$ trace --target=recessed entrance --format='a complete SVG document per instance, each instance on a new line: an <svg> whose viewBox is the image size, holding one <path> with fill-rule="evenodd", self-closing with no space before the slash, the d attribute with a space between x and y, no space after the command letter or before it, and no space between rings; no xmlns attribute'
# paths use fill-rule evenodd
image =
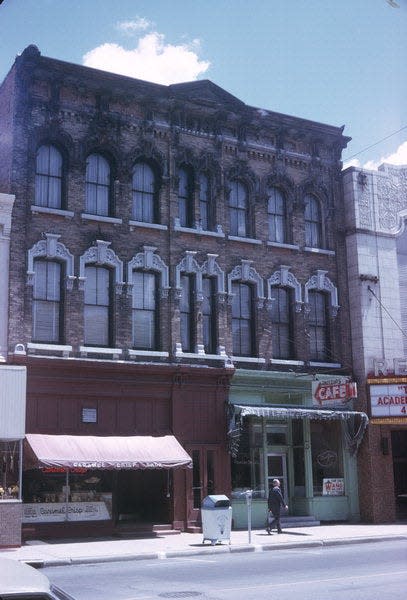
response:
<svg viewBox="0 0 407 600"><path fill-rule="evenodd" d="M274 479L279 479L281 486L281 490L286 503L288 503L288 490L287 467L287 457L286 453L268 453L267 457L268 465L268 487L269 491L273 486L272 481Z"/></svg>

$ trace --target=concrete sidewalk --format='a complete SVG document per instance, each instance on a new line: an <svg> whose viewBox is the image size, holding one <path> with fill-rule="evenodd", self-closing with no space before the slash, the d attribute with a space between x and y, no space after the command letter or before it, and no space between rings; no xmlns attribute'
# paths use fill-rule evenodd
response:
<svg viewBox="0 0 407 600"><path fill-rule="evenodd" d="M401 539L407 540L407 523L378 525L360 524L346 524L324 525L313 527L291 528L280 534L267 535L266 531L256 529L251 532L251 543L247 531L232 531L230 544L226 541L213 546L208 542L203 543L203 534L182 533L175 535L164 535L156 537L119 540L110 538L93 540L67 540L62 543L35 541L30 542L18 549L0 549L0 557L6 557L25 562L38 567L107 562L127 560L156 559L235 552L265 551L289 548L299 548L316 547Z"/></svg>

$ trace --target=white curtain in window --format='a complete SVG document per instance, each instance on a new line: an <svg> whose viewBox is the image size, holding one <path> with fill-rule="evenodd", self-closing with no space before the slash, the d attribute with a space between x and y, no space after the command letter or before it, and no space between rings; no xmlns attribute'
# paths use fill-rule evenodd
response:
<svg viewBox="0 0 407 600"><path fill-rule="evenodd" d="M85 334L85 344L97 346L109 346L110 306L110 274L108 268L89 266L85 270L85 307L84 312Z"/></svg>
<svg viewBox="0 0 407 600"><path fill-rule="evenodd" d="M154 210L155 188L155 179L154 172L148 164L142 162L136 164L133 171L133 218L138 221L152 223L154 222Z"/></svg>
<svg viewBox="0 0 407 600"><path fill-rule="evenodd" d="M61 289L61 264L50 261L35 260L34 265L33 308L33 340L39 342L58 343L60 336L60 311Z"/></svg>
<svg viewBox="0 0 407 600"><path fill-rule="evenodd" d="M38 149L36 157L35 201L35 205L51 208L61 208L62 198L62 157L60 153L54 146L48 145L43 145Z"/></svg>
<svg viewBox="0 0 407 600"><path fill-rule="evenodd" d="M87 157L86 168L86 211L90 214L94 214L102 216L107 216L109 212L110 170L109 162L102 155L93 154Z"/></svg>
<svg viewBox="0 0 407 600"><path fill-rule="evenodd" d="M133 271L133 346L136 348L149 349L151 350L155 348L156 340L156 274L139 271Z"/></svg>

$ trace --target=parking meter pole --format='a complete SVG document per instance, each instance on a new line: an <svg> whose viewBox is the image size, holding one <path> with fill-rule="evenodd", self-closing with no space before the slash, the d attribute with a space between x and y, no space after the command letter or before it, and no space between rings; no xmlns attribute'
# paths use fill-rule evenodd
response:
<svg viewBox="0 0 407 600"><path fill-rule="evenodd" d="M248 543L251 544L251 517L252 497L252 490L248 490L244 493L246 493L247 512L248 528Z"/></svg>

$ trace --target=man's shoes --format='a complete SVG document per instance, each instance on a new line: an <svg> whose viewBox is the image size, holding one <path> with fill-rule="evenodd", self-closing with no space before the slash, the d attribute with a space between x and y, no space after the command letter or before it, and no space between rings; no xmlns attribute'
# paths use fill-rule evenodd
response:
<svg viewBox="0 0 407 600"><path fill-rule="evenodd" d="M271 536L271 530L272 529L268 528L266 530L269 536L270 534Z"/></svg>
<svg viewBox="0 0 407 600"><path fill-rule="evenodd" d="M282 534L283 533L281 529L277 531L278 534Z"/></svg>

